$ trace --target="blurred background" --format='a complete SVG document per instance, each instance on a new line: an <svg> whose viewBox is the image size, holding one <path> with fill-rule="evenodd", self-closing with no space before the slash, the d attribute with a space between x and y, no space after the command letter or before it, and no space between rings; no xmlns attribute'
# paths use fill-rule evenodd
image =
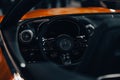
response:
<svg viewBox="0 0 120 80"><path fill-rule="evenodd" d="M113 9L120 9L120 0L40 0L40 4L39 2L33 9L43 9L50 8L65 7L105 7ZM19 1L21 0L0 0L0 15L4 15L8 12L9 8L13 5L13 2L15 4Z"/></svg>

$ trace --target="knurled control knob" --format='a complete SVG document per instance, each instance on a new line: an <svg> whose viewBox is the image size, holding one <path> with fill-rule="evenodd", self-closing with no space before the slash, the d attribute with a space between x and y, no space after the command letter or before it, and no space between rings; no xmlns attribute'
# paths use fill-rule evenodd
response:
<svg viewBox="0 0 120 80"><path fill-rule="evenodd" d="M34 34L32 30L28 29L29 30L23 30L20 34L20 40L23 42L27 43L32 41Z"/></svg>

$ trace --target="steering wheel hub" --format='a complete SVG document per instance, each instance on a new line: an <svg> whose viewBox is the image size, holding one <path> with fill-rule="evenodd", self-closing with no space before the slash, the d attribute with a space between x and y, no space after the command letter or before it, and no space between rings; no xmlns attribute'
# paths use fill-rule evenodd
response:
<svg viewBox="0 0 120 80"><path fill-rule="evenodd" d="M59 36L58 37L56 42L57 44L57 48L63 51L70 51L73 47L74 45L72 37L66 34L64 34Z"/></svg>

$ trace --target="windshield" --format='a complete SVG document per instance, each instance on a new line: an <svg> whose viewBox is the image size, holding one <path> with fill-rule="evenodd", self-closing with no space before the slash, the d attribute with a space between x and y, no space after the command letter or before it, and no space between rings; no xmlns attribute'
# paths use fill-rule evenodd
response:
<svg viewBox="0 0 120 80"><path fill-rule="evenodd" d="M67 7L103 7L112 9L116 9L119 10L120 8L120 4L119 6L120 2L119 0L42 0L32 9L43 9L52 8ZM0 15L5 15L8 11L11 6L12 6L15 1L20 1L18 0L0 0Z"/></svg>
<svg viewBox="0 0 120 80"><path fill-rule="evenodd" d="M104 7L114 9L120 9L120 4L119 6L120 2L119 0L45 0L47 1L43 0L35 7L40 8L48 8L52 7L50 8L63 7Z"/></svg>

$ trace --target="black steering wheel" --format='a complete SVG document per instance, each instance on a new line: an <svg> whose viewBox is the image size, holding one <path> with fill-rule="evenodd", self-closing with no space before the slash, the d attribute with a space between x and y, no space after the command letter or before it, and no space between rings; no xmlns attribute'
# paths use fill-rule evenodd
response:
<svg viewBox="0 0 120 80"><path fill-rule="evenodd" d="M8 54L9 57L13 65L12 73L17 72L21 73L22 77L23 77L27 80L63 80L94 80L92 77L92 79L88 77L84 77L77 74L66 71L60 68L54 64L50 62L37 63L27 64L23 58L21 54L18 46L17 37L19 35L15 34L17 33L17 28L16 26L21 17L28 11L36 4L41 0L19 0L16 5L4 18L1 24L2 24L1 31L0 30L2 40L4 44L5 49ZM120 20L118 19L114 19L116 20L108 20L111 21L116 21L116 24L110 25L107 25L106 24L107 28L101 27L100 30L98 29L97 30L95 33L101 33L99 34L95 34L95 35L90 41L90 48L89 46L86 52L86 56L87 55L90 57L86 57L85 56L84 61L80 66L81 73L84 72L86 72L90 74L92 73L92 70L90 69L94 69L93 73L94 75L96 71L99 75L102 75L101 73L105 72L103 70L107 68L105 66L104 69L99 68L98 66L101 66L104 60L100 60L103 58L101 58L108 49L102 51L102 54L96 55L97 54L94 50L95 46L97 48L96 52L100 53L99 50L100 52L99 48L101 49L101 47L98 47L96 46L102 38L103 39L102 42L104 42L104 40L102 36L104 34L99 30L107 31L110 28L114 26L117 26L117 29L120 24L119 22ZM58 47L64 51L69 50L71 49L73 44L72 45L72 41L71 36L64 34L62 35L60 35L57 37ZM93 45L93 49L92 46L94 40L96 44ZM98 62L96 65L96 62L93 60L96 60L96 57ZM65 43L61 42L63 41L67 42ZM71 44L71 45L66 44L69 43ZM107 60L111 59L111 55L110 58ZM118 71L120 70L117 67ZM99 70L100 72L101 70L100 74L99 74ZM99 64L100 61L101 64ZM100 39L99 37L100 34ZM85 69L87 70L82 70ZM108 24L108 22L106 23ZM103 45L102 43L101 45ZM105 63L107 63L106 61ZM107 74L106 72L105 74ZM107 44L106 45L107 47ZM90 51L92 52L89 52ZM98 64L100 65L97 65ZM83 68L84 67L86 68Z"/></svg>
<svg viewBox="0 0 120 80"><path fill-rule="evenodd" d="M59 18L54 18L49 22L46 24L44 24L40 30L39 35L39 41L40 49L45 58L55 63L60 66L70 66L79 64L81 61L81 59L85 50L87 46L88 36L87 31L84 27L83 30L81 26L81 29L78 24L81 24L78 21L72 18L68 17L64 17L60 18L58 17ZM84 34L83 32L84 30Z"/></svg>

